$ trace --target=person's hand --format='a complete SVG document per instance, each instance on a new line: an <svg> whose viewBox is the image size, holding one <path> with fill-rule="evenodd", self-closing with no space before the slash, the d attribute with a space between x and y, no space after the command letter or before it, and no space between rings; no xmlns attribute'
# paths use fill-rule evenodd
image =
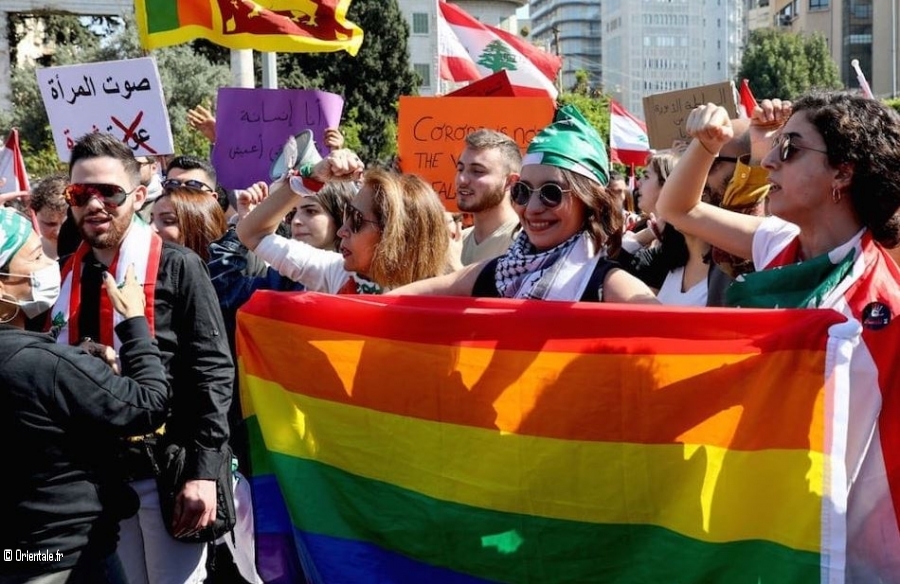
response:
<svg viewBox="0 0 900 584"><path fill-rule="evenodd" d="M331 150L338 150L344 147L345 141L343 135L338 128L327 128L324 132L324 145Z"/></svg>
<svg viewBox="0 0 900 584"><path fill-rule="evenodd" d="M722 146L734 137L734 131L727 110L722 107L712 103L695 107L689 115L685 124L687 134L700 142L701 146L712 156L717 156Z"/></svg>
<svg viewBox="0 0 900 584"><path fill-rule="evenodd" d="M192 109L187 112L188 125L198 131L212 143L216 142L216 119L208 109L201 105L197 105Z"/></svg>
<svg viewBox="0 0 900 584"><path fill-rule="evenodd" d="M781 129L792 113L792 105L790 101L777 99L765 99L760 102L751 114L750 127L751 151L751 164L757 164L771 148L773 138Z"/></svg>
<svg viewBox="0 0 900 584"><path fill-rule="evenodd" d="M195 479L186 481L181 491L176 497L173 511L172 524L172 533L176 536L190 535L200 531L212 524L215 520L217 512L216 480Z"/></svg>
<svg viewBox="0 0 900 584"><path fill-rule="evenodd" d="M265 181L260 181L255 183L246 189L240 190L236 192L237 212L239 219L243 219L248 214L269 195L269 186Z"/></svg>
<svg viewBox="0 0 900 584"><path fill-rule="evenodd" d="M333 151L314 166L310 178L323 183L331 181L340 181L359 180L362 176L363 172L365 168L363 163L356 153L348 149L341 149Z"/></svg>
<svg viewBox="0 0 900 584"><path fill-rule="evenodd" d="M30 191L11 191L13 192L4 193L0 194L0 207L11 201L16 199L21 198L27 202L27 200L30 196ZM0 188L4 185L7 180L0 178Z"/></svg>
<svg viewBox="0 0 900 584"><path fill-rule="evenodd" d="M77 346L89 354L104 361L112 370L116 375L120 374L119 360L118 355L113 347L99 343L88 337L84 337Z"/></svg>
<svg viewBox="0 0 900 584"><path fill-rule="evenodd" d="M125 318L145 315L146 298L142 284L136 278L134 265L130 264L126 270L125 278L121 285L117 285L114 276L108 272L104 274L103 281L106 292L115 310Z"/></svg>

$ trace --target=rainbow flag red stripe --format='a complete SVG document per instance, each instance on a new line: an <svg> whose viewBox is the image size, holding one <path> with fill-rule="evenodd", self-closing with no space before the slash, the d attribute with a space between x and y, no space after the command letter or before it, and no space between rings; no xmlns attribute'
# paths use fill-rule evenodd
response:
<svg viewBox="0 0 900 584"><path fill-rule="evenodd" d="M311 294L258 293L239 314L238 343L242 403L250 430L260 574L269 582L299 581L301 568L311 582L843 582L847 477L843 470L848 374L841 336L845 319L833 311L667 310L663 308L457 298L346 297Z"/></svg>
<svg viewBox="0 0 900 584"><path fill-rule="evenodd" d="M363 31L346 17L351 0L260 0L253 2L226 0L135 0L135 11L141 43L146 50L188 42L197 38L205 38L217 44L234 49L250 49L273 52L330 52L344 50L355 56L363 41Z"/></svg>

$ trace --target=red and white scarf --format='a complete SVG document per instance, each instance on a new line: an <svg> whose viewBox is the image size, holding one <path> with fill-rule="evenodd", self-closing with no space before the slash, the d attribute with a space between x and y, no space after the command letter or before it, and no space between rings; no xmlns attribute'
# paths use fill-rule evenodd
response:
<svg viewBox="0 0 900 584"><path fill-rule="evenodd" d="M136 276L144 288L146 299L145 315L150 327L151 334L155 334L154 319L154 306L156 282L161 258L162 240L144 221L133 220L108 270L118 283L123 283L128 266L133 264ZM54 307L52 323L54 329L58 329L57 343L75 345L83 339L78 326L80 310L82 265L85 257L91 248L86 242L82 242L63 267L62 274L63 280L59 299ZM114 310L112 304L104 290L97 290L100 297L100 338L95 341L119 350L121 342L115 333L115 327L124 318Z"/></svg>

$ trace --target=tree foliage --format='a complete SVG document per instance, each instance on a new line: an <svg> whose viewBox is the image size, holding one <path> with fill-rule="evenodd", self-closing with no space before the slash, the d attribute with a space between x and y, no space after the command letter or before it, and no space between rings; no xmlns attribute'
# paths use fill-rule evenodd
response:
<svg viewBox="0 0 900 584"><path fill-rule="evenodd" d="M186 111L198 104L212 105L218 88L230 82L230 71L227 66L212 64L204 57L195 53L188 44L153 51L151 55L156 59L170 120L176 152L205 157L209 155L210 144L198 133L187 126ZM111 34L88 19L84 20L75 17L47 14L37 16L46 39L53 39L57 50L45 56L37 66L57 66L142 57L144 52L139 45L134 20L119 23ZM56 154L48 119L37 84L35 64L14 69L11 81L11 101L17 105L10 113L0 113L0 134L4 134L7 128L18 127L27 169L31 177L40 177L59 169L61 165ZM72 39L74 43L65 43L65 39ZM99 38L103 35L108 35L104 41Z"/></svg>
<svg viewBox="0 0 900 584"><path fill-rule="evenodd" d="M825 38L821 34L805 35L760 28L751 33L738 75L739 79L747 78L757 98L776 98L793 99L812 89L838 89L842 87L839 71L830 54Z"/></svg>
<svg viewBox="0 0 900 584"><path fill-rule="evenodd" d="M558 100L560 105L574 104L598 132L607 145L609 141L610 107L609 103L610 98L600 90L591 86L589 73L584 70L578 70L575 75L576 79L575 83L571 90L560 94Z"/></svg>
<svg viewBox="0 0 900 584"><path fill-rule="evenodd" d="M344 52L307 54L297 53L283 53L278 56L279 86L309 89L319 89L343 95L345 102L342 128L358 136L360 156L367 161L385 160L396 153L396 133L397 105L400 96L416 94L418 85L417 78L410 64L407 47L409 34L409 28L399 9L396 0L353 0L347 17L362 28L365 34L361 49L355 57Z"/></svg>

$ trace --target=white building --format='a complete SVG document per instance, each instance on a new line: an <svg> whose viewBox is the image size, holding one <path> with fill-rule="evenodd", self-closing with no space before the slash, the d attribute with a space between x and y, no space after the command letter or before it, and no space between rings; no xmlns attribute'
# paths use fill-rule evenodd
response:
<svg viewBox="0 0 900 584"><path fill-rule="evenodd" d="M589 73L591 84L598 87L602 79L601 14L601 0L531 0L529 9L532 26L531 38L533 42L543 45L548 51L560 54L564 58L561 72L563 89L568 90L575 84L575 71L584 70ZM558 36L559 48L555 45Z"/></svg>
<svg viewBox="0 0 900 584"><path fill-rule="evenodd" d="M422 84L419 89L420 95L430 95L446 93L451 87L439 80L439 63L437 33L437 2L433 0L398 0L398 4L410 26L409 51L411 64L422 80ZM452 3L459 5L466 12L485 24L518 34L518 24L515 11L526 4L527 0L459 0Z"/></svg>
<svg viewBox="0 0 900 584"><path fill-rule="evenodd" d="M745 36L745 0L602 0L601 17L602 21L603 83L605 91L611 94L636 116L643 117L642 98L648 95L735 79L740 64L741 52Z"/></svg>

